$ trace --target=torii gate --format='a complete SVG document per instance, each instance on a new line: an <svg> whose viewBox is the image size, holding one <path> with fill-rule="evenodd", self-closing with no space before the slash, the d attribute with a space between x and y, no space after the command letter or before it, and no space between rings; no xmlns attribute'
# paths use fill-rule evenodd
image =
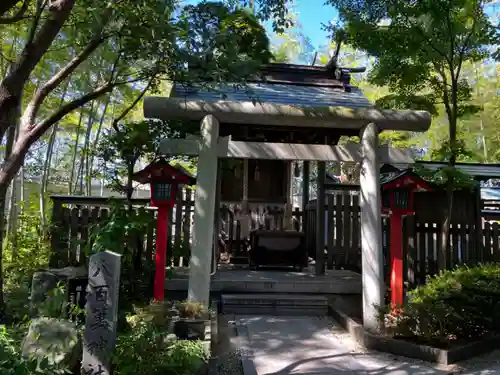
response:
<svg viewBox="0 0 500 375"><path fill-rule="evenodd" d="M360 182L363 324L368 329L378 330L378 307L384 305L384 284L381 217L380 163L413 163L409 150L378 147L378 133L384 130L396 130L422 132L430 127L431 117L427 112L413 111L378 110L373 108L319 107L302 107L295 105L276 104L247 101L207 100L187 100L180 98L147 97L144 101L144 115L148 118L170 119L174 117L201 121L201 137L182 140L164 140L159 148L162 154L199 156L194 215L193 242L190 267L188 299L208 304L209 296L212 249L208 244L212 244L214 236L214 217L216 206L218 158L243 158L316 161L320 162L345 161L362 163ZM264 126L304 127L319 128L331 128L359 130L361 143L341 146L232 141L230 137L219 137L219 123L256 124Z"/></svg>

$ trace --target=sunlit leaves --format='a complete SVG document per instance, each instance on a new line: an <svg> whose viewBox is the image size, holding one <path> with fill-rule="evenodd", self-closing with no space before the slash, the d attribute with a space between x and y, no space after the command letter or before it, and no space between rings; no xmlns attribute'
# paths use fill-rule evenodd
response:
<svg viewBox="0 0 500 375"><path fill-rule="evenodd" d="M482 60L488 53L488 48L493 42L494 29L484 9L488 1L482 0L432 0L410 1L405 0L371 1L347 0L328 0L339 8L339 13L344 21L348 39L355 47L366 51L378 59L370 76L371 82L380 85L388 85L392 92L390 96L379 99L378 103L385 107L392 106L396 108L425 109L436 115L439 107L443 105L447 116L450 139L448 144L442 142L442 150L450 150L435 156L454 158L463 154L461 140L456 136L458 119L475 114L481 108L470 102L472 98L470 82L463 76L464 63Z"/></svg>
<svg viewBox="0 0 500 375"><path fill-rule="evenodd" d="M281 33L293 25L293 21L289 16L289 6L292 1L290 0L226 0L225 3L232 9L238 9L248 7L256 16L259 20L264 21L271 20L274 32Z"/></svg>

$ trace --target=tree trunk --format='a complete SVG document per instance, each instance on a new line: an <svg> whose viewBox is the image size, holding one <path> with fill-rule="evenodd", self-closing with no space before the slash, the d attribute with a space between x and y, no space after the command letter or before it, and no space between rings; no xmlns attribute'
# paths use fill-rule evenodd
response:
<svg viewBox="0 0 500 375"><path fill-rule="evenodd" d="M3 267L3 258L4 240L6 237L6 217L5 212L8 188L11 183L13 178L19 169L19 165L16 170L11 170L9 174L3 173L6 168L13 164L11 163L12 155L17 153L17 150L15 142L15 133L16 127L11 127L9 130L5 152L5 157L2 168L0 170L0 323L5 317L5 303L3 289L4 280ZM20 102L17 102L15 106L15 111L10 112L10 117L6 119L10 124L14 124L18 123L20 111Z"/></svg>
<svg viewBox="0 0 500 375"><path fill-rule="evenodd" d="M20 173L17 178L14 179L11 185L11 193L9 205L9 212L7 226L8 226L7 233L10 239L12 247L12 255L13 257L17 256L17 242L18 222L18 218L20 213L19 202L24 202L22 199L18 201L18 192L23 186L21 179L25 175Z"/></svg>
<svg viewBox="0 0 500 375"><path fill-rule="evenodd" d="M84 195L84 184L86 179L84 175L84 168L86 159L86 155L88 152L90 134L93 121L94 117L94 103L92 101L91 106L87 120L87 125L84 142L83 149L80 156L79 176L80 186L80 195Z"/></svg>
<svg viewBox="0 0 500 375"><path fill-rule="evenodd" d="M15 177L14 180L10 184L10 195L8 194L9 186L7 186L3 204L3 211L0 212L4 212L8 203L8 214L2 217L4 218L4 222L0 233L2 237L10 238L12 247L12 255L15 256L17 252L17 222L16 189ZM13 148L19 132L19 118L21 109L20 104L19 102L16 111L12 114L13 118L8 121L16 125L8 129L5 151L4 163L7 163L9 157L11 156ZM0 273L1 277L0 278L3 278L3 273ZM9 220L5 222L5 218ZM1 250L4 247L0 247ZM12 236L8 235L12 234Z"/></svg>
<svg viewBox="0 0 500 375"><path fill-rule="evenodd" d="M12 149L14 145L16 134L16 127L12 127L14 128L9 128L6 139L5 151L4 158L4 162L9 158L12 152ZM6 197L7 201L10 196L9 189L7 191ZM16 121L18 120L14 119L10 121Z"/></svg>
<svg viewBox="0 0 500 375"><path fill-rule="evenodd" d="M132 179L133 174L134 166L136 162L134 158L134 161L128 164L127 169L127 179L126 194L128 209L130 212L132 209L132 205L133 185L133 177Z"/></svg>
<svg viewBox="0 0 500 375"><path fill-rule="evenodd" d="M90 165L91 171L90 170L91 174L93 171L95 154L99 144L100 136L105 119L109 104L111 100L111 95L108 95L105 104L99 123L95 138L93 143L92 150L89 156L90 156L90 160L87 161L87 165ZM113 118L114 112L114 106L113 106L111 111L112 115L111 118ZM101 184L101 188L100 186L101 194L100 194L102 197L102 181Z"/></svg>
<svg viewBox="0 0 500 375"><path fill-rule="evenodd" d="M20 175L20 201L23 202L25 201L25 196L24 191L25 187L24 182L25 175L24 174L24 166L22 166L20 170L19 177Z"/></svg>
<svg viewBox="0 0 500 375"><path fill-rule="evenodd" d="M9 119L9 123L14 123L15 127L10 127L7 134L5 149L4 162L10 156L19 128L20 103L18 103L17 110L12 113L13 117ZM12 223L14 215L16 192L16 188L15 183L13 183L7 193L6 198L6 205L8 201L6 217L10 219L6 222L6 228L5 232L7 237L13 240L15 239L10 236L12 233ZM3 63L5 59L2 55L2 77L8 75L14 64L11 61L8 65ZM12 55L14 50L15 45L17 42L17 34L12 41L8 57ZM15 244L12 244L12 250L15 251Z"/></svg>
<svg viewBox="0 0 500 375"><path fill-rule="evenodd" d="M84 108L80 109L80 114L78 123L76 131L75 146L74 152L73 153L72 164L69 181L68 186L68 194L72 195L73 191L73 183L75 178L75 174L76 162L78 152L79 138L82 120L83 120L83 109Z"/></svg>
<svg viewBox="0 0 500 375"><path fill-rule="evenodd" d="M15 183L11 183L6 192L5 201L4 205L5 209L4 211L0 211L5 217L10 218L12 214L13 206L11 203L15 198ZM9 128L7 135L5 150L4 161L6 161L10 157L15 140L16 132L17 128ZM5 223L5 234L7 237L7 241L9 240L12 229L10 225L10 220Z"/></svg>
<svg viewBox="0 0 500 375"><path fill-rule="evenodd" d="M450 228L452 219L453 209L454 185L454 177L452 169L456 163L456 148L457 136L456 132L457 128L457 119L456 114L451 111L448 113L449 127L449 136L450 157L448 161L448 168L449 168L446 185L446 206L441 226L441 248L440 254L438 257L438 263L439 271L447 269L447 260L450 248Z"/></svg>
<svg viewBox="0 0 500 375"><path fill-rule="evenodd" d="M5 236L4 237L5 223L5 216L0 214L0 324L5 320L5 304L4 291L3 268L3 243ZM7 184L0 184L0 212L5 212L6 195L7 191L5 187Z"/></svg>
<svg viewBox="0 0 500 375"><path fill-rule="evenodd" d="M53 149L56 137L57 129L57 124L55 124L52 129L47 147L45 159L42 174L42 178L40 186L40 195L39 199L40 205L40 214L42 225L42 232L45 233L45 229L47 225L46 210L46 201L45 196L46 196L49 178L52 159Z"/></svg>
<svg viewBox="0 0 500 375"><path fill-rule="evenodd" d="M46 153L42 175L42 180L40 186L40 212L42 224L42 233L46 234L47 225L46 210L46 195L49 181L50 171L52 160L53 150L57 134L58 125L57 123L52 126L52 129L47 147ZM69 84L69 79L66 84L60 101L60 105L62 105L65 99L67 92Z"/></svg>
<svg viewBox="0 0 500 375"><path fill-rule="evenodd" d="M91 111L89 115L89 120L87 124L86 137L85 136L84 151L83 155L84 159L82 157L82 162L85 161L85 181L86 195L91 197L91 192L92 188L91 183L92 183L91 172L92 168L89 164L90 160L90 140L92 128L95 112L97 112L97 108L94 107L95 102L93 101L91 105Z"/></svg>
<svg viewBox="0 0 500 375"><path fill-rule="evenodd" d="M487 162L488 158L488 153L485 136L484 134L484 130L483 111L479 112L480 120L479 118L480 126L482 147L483 147L484 162ZM475 75L476 79L476 95L479 97L481 105L485 105L484 104L482 96L482 91L479 86L479 76L477 64L474 64Z"/></svg>
<svg viewBox="0 0 500 375"><path fill-rule="evenodd" d="M55 1L51 1L47 9L47 15L41 23L43 9L37 5L37 10L32 23L29 36L24 48L13 67L0 83L0 139L3 139L6 132L13 125L9 121L17 111L17 107L21 100L24 87L36 67L59 34L62 27L70 15L76 0L59 0Z"/></svg>

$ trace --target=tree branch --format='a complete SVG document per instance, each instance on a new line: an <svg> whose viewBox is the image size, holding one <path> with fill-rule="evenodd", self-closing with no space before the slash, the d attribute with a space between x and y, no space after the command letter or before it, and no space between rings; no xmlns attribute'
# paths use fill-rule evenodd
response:
<svg viewBox="0 0 500 375"><path fill-rule="evenodd" d="M29 0L24 0L21 7L17 10L15 14L9 17L0 17L0 24L11 24L19 21L23 19L26 12L28 8L29 2ZM1 0L4 1L8 1L6 0ZM6 12L2 13L3 14Z"/></svg>
<svg viewBox="0 0 500 375"><path fill-rule="evenodd" d="M475 31L476 21L476 17L474 17L474 19L471 31L467 35L465 39L461 49L458 57L457 70L456 75L454 71L453 74L455 74L455 79L458 81L463 63L465 52L468 46L470 40Z"/></svg>
<svg viewBox="0 0 500 375"><path fill-rule="evenodd" d="M112 127L118 132L119 131L118 127L118 123L124 118L128 115L128 114L137 104L144 96L147 91L151 86L153 82L156 77L155 73L150 79L145 87L136 98L119 116L114 119L112 123Z"/></svg>
<svg viewBox="0 0 500 375"><path fill-rule="evenodd" d="M450 45L450 59L449 63L450 65L450 69L453 75L454 70L453 67L454 61L453 63L453 58L455 51L455 34L453 31L452 23L450 14L452 10L451 9L451 1L449 1L448 4L448 10L446 13L446 21L449 35Z"/></svg>
<svg viewBox="0 0 500 375"><path fill-rule="evenodd" d="M20 0L2 0L0 3L0 16L3 16L12 9L14 8L19 1Z"/></svg>
<svg viewBox="0 0 500 375"><path fill-rule="evenodd" d="M8 119L11 113L15 108L21 97L24 86L35 68L58 35L62 27L70 15L76 0L52 0L49 6L49 15L38 32L33 30L37 27L32 28L33 40L27 42L17 62L1 82L0 87L1 98L0 103L0 137L2 137L11 125Z"/></svg>
<svg viewBox="0 0 500 375"><path fill-rule="evenodd" d="M443 52L436 47L432 41L432 39L428 37L418 24L415 24L414 27L423 40L423 44L424 42L426 44L440 56L444 59L449 62L449 57ZM406 24L411 25L412 23L408 16L407 18L406 16Z"/></svg>
<svg viewBox="0 0 500 375"><path fill-rule="evenodd" d="M103 95L112 91L117 85L116 83L108 82L100 86L91 92L84 95L62 106L50 116L29 128L29 135L35 140L42 136L48 128L49 129L54 124L59 121L72 111L83 106L91 101L96 99Z"/></svg>
<svg viewBox="0 0 500 375"><path fill-rule="evenodd" d="M85 49L76 56L64 67L49 80L37 91L25 110L21 123L26 126L30 126L34 122L39 109L45 99L60 83L71 75L78 67L84 61L102 44L103 40L100 38L96 38L89 43Z"/></svg>
<svg viewBox="0 0 500 375"><path fill-rule="evenodd" d="M112 7L108 6L104 11L90 41L83 50L72 59L37 91L28 105L22 117L21 124L26 127L32 126L35 121L39 109L46 97L77 69L105 40L102 36L105 25L109 22L112 12Z"/></svg>
<svg viewBox="0 0 500 375"><path fill-rule="evenodd" d="M42 14L47 4L47 0L36 0L36 7L35 14L31 23L31 25L25 45L24 49L26 50L27 47L32 45L36 34L36 29L37 31L41 18Z"/></svg>

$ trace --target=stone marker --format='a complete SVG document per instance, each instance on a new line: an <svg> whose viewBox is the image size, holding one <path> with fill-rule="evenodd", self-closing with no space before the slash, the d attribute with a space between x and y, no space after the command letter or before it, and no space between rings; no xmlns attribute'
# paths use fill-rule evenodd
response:
<svg viewBox="0 0 500 375"><path fill-rule="evenodd" d="M119 289L120 283L120 269L121 255L109 251L105 251L91 256L89 264L89 281L87 289L87 302L86 307L87 313L83 338L83 344L82 375L107 375L111 374L111 357L114 352L116 337L118 306Z"/></svg>
<svg viewBox="0 0 500 375"><path fill-rule="evenodd" d="M69 286L70 280L87 278L87 272L86 267L65 267L67 268L55 269L51 269L34 272L32 280L29 308L31 318L39 317L40 313L40 308L47 298L49 292L55 289L60 281L65 287L67 295L69 292Z"/></svg>

